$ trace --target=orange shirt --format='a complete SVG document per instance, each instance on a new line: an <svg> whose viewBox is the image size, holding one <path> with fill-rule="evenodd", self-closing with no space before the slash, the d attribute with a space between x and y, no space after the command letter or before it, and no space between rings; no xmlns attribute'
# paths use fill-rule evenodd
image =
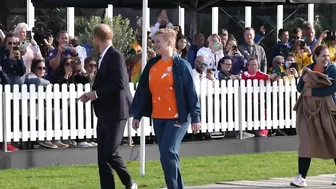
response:
<svg viewBox="0 0 336 189"><path fill-rule="evenodd" d="M173 75L172 71L173 59L166 61L160 59L156 64L151 67L149 74L149 86L152 96L152 118L170 119L177 118L178 116L177 104L176 101L174 84Z"/></svg>
<svg viewBox="0 0 336 189"><path fill-rule="evenodd" d="M316 64L314 66L314 70L312 70L318 72L322 73L326 70L325 69L321 70L318 68Z"/></svg>

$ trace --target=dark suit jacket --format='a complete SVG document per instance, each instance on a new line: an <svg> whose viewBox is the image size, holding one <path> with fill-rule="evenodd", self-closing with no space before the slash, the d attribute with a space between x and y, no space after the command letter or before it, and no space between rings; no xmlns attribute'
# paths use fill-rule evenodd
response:
<svg viewBox="0 0 336 189"><path fill-rule="evenodd" d="M131 105L132 99L132 95L130 91L128 75L125 61L123 56L116 48L110 47L106 52L102 60L97 73L92 89L96 91L98 98L93 101L93 105L95 113L98 119L102 119L106 121L116 121L129 118L129 110Z"/></svg>

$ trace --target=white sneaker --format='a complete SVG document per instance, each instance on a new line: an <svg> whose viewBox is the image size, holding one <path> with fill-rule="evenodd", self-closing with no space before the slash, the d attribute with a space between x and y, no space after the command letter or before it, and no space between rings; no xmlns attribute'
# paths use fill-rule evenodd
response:
<svg viewBox="0 0 336 189"><path fill-rule="evenodd" d="M138 185L134 182L131 187L131 189L138 189Z"/></svg>
<svg viewBox="0 0 336 189"><path fill-rule="evenodd" d="M307 186L306 182L304 178L303 179L300 173L294 180L294 181L290 183L291 186L298 187L305 187Z"/></svg>
<svg viewBox="0 0 336 189"><path fill-rule="evenodd" d="M90 144L94 147L98 146L97 145L97 143L95 142L90 142Z"/></svg>
<svg viewBox="0 0 336 189"><path fill-rule="evenodd" d="M336 185L336 174L332 183L332 185Z"/></svg>
<svg viewBox="0 0 336 189"><path fill-rule="evenodd" d="M57 146L59 148L67 148L70 146L67 144L65 144L60 141L54 141L53 144Z"/></svg>
<svg viewBox="0 0 336 189"><path fill-rule="evenodd" d="M92 144L89 143L85 141L86 142L79 142L77 145L78 148L83 148L92 147Z"/></svg>

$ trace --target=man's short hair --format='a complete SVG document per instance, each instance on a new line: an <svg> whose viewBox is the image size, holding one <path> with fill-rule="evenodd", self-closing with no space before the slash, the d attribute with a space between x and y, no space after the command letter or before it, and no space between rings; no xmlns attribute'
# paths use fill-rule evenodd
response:
<svg viewBox="0 0 336 189"><path fill-rule="evenodd" d="M246 27L245 29L244 27L243 33L245 33L247 31L254 31L255 33L255 30L251 27Z"/></svg>
<svg viewBox="0 0 336 189"><path fill-rule="evenodd" d="M246 66L249 66L249 63L252 61L257 61L258 63L258 58L256 57L251 57L253 58L249 58L246 64Z"/></svg>
<svg viewBox="0 0 336 189"><path fill-rule="evenodd" d="M97 26L93 29L93 36L98 37L101 41L108 40L112 40L113 38L113 32L110 26L105 24L101 24Z"/></svg>
<svg viewBox="0 0 336 189"><path fill-rule="evenodd" d="M293 53L289 53L286 58L287 60L288 57L292 57L295 58L295 55Z"/></svg>

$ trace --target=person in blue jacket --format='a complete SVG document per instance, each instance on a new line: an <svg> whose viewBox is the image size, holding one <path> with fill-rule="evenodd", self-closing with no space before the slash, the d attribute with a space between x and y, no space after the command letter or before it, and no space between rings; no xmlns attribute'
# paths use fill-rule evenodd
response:
<svg viewBox="0 0 336 189"><path fill-rule="evenodd" d="M331 81L332 81L332 85L327 87L315 88L310 88L304 89L304 85L305 83L302 75L297 85L298 92L303 93L305 98L314 97L321 97L332 96L335 104L336 102L336 67L334 63L330 62L329 54L329 50L327 46L321 45L314 50L314 63L307 66L310 70L322 73L328 76ZM291 186L298 187L307 187L306 179L305 181L310 165L311 161L311 157L302 157L299 152L298 163L298 176L290 184ZM333 139L334 133L327 133L327 131L320 128L314 128L315 130L320 129L324 137L325 136L323 140L330 141L331 144L335 140ZM307 149L312 148L309 144L301 143L300 139L300 145L304 145L308 145ZM314 143L319 142L323 144L320 139L315 141L308 140ZM336 185L336 177L335 175L332 185ZM330 150L330 156L332 157L335 152ZM336 158L333 156L335 164L336 164ZM322 153L322 149L317 150ZM314 124L309 126L315 126ZM322 145L320 148L324 148ZM317 111L313 114L318 113ZM327 150L332 149L331 147ZM299 151L301 150L299 146ZM300 136L300 133L297 134ZM313 123L315 124L315 120Z"/></svg>
<svg viewBox="0 0 336 189"><path fill-rule="evenodd" d="M200 128L200 106L194 83L190 64L185 60L181 58L174 52L176 40L176 34L174 30L165 28L158 30L154 37L154 43L156 52L159 56L149 60L141 76L131 107L131 113L133 116L133 121L132 125L134 129L139 129L140 119L144 116L153 118L153 123L155 135L160 153L160 159L164 173L166 185L168 189L184 189L184 184L181 175L179 157L179 150L181 142L186 133L191 121L191 126L194 133L198 132Z"/></svg>
<svg viewBox="0 0 336 189"><path fill-rule="evenodd" d="M327 46L322 45L315 49L314 54L314 63L307 66L307 68L308 68L314 71L318 71L323 73L329 76L330 79L336 80L336 67L334 63L330 62L329 57L329 51ZM307 93L311 96L327 96L332 95L335 103L336 103L336 94L335 96L336 90L336 82L333 82L332 86L321 88L316 88L308 90ZM304 84L303 77L301 77L297 86L297 90L301 93L303 89ZM321 62L316 60L318 59L316 58L322 58ZM320 68L320 65L323 65L323 68Z"/></svg>

